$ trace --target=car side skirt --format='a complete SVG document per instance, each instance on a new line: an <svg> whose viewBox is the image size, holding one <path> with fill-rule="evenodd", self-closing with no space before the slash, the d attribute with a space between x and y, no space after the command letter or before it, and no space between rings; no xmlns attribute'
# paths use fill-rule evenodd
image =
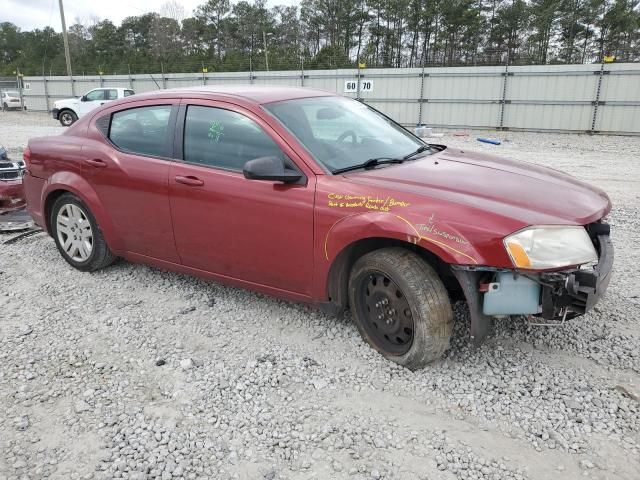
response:
<svg viewBox="0 0 640 480"><path fill-rule="evenodd" d="M291 301L305 303L313 303L313 299L309 296L256 283L242 280L236 278L194 268L183 265L170 262L132 252L124 251L126 252L113 252L130 262L148 265L158 268L189 275L231 286L262 293L275 297L285 299Z"/></svg>

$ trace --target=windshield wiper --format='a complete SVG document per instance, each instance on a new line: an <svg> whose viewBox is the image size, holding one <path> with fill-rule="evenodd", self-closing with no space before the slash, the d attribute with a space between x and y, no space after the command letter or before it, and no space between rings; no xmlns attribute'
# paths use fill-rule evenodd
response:
<svg viewBox="0 0 640 480"><path fill-rule="evenodd" d="M393 164L402 163L406 160L403 158L378 157L369 159L362 163L354 165L333 170L331 174L338 174L350 171L361 169L370 169L376 166L386 164Z"/></svg>
<svg viewBox="0 0 640 480"><path fill-rule="evenodd" d="M407 160L417 155L430 149L431 147L428 145L422 145L417 149L413 152L403 157L403 160Z"/></svg>

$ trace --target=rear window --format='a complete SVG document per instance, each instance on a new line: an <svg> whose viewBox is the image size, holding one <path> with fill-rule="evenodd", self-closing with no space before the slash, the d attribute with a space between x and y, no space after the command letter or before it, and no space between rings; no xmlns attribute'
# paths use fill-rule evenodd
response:
<svg viewBox="0 0 640 480"><path fill-rule="evenodd" d="M147 156L168 156L167 149L167 134L172 105L157 105L153 106L135 108L113 113L109 133L109 138L111 142L121 149L129 152Z"/></svg>

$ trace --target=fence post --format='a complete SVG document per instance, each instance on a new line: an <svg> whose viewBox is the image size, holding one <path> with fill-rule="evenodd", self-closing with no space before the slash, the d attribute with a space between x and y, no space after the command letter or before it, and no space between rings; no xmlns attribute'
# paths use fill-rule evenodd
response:
<svg viewBox="0 0 640 480"><path fill-rule="evenodd" d="M419 103L418 120L417 124L420 125L423 123L423 105L425 101L424 98L424 94L425 72L425 66L423 60L422 69L420 76L420 94Z"/></svg>
<svg viewBox="0 0 640 480"><path fill-rule="evenodd" d="M605 104L604 102L600 102L601 88L602 86L603 76L609 72L604 70L604 62L602 62L601 67L599 73L597 71L598 77L595 100L592 103L593 107L591 127L588 133L591 134L597 133L595 129L599 105Z"/></svg>
<svg viewBox="0 0 640 480"><path fill-rule="evenodd" d="M47 79L43 71L43 82L45 98L46 108L47 112L51 111L50 110L50 107L48 91Z"/></svg>
<svg viewBox="0 0 640 480"><path fill-rule="evenodd" d="M304 58L302 55L300 59L301 61L301 85L303 88L305 83L304 80L305 76L304 71Z"/></svg>
<svg viewBox="0 0 640 480"><path fill-rule="evenodd" d="M103 88L104 86L103 73L101 70L99 73L100 80L99 78L100 83L100 87Z"/></svg>
<svg viewBox="0 0 640 480"><path fill-rule="evenodd" d="M357 94L356 98L358 101L362 101L364 103L363 99L361 98L360 97L361 90L360 86L361 78L361 73L359 60L356 61L358 61L357 78Z"/></svg>
<svg viewBox="0 0 640 480"><path fill-rule="evenodd" d="M513 74L509 72L509 58L507 55L507 60L505 66L505 71L502 73L503 77L503 81L502 96L500 102L501 107L500 110L500 114L498 130L503 130L507 128L504 125L504 120L505 106L507 102L506 98L508 77Z"/></svg>
<svg viewBox="0 0 640 480"><path fill-rule="evenodd" d="M24 112L24 106L23 89L23 85L22 76L20 73L19 68L16 68L16 81L18 88L19 92L20 104L21 111Z"/></svg>
<svg viewBox="0 0 640 480"><path fill-rule="evenodd" d="M133 80L131 76L130 68L130 64L128 64L128 70L129 86L132 91L133 89Z"/></svg>
<svg viewBox="0 0 640 480"><path fill-rule="evenodd" d="M161 62L161 69L162 81L163 89L166 89L166 78L165 78L163 62Z"/></svg>

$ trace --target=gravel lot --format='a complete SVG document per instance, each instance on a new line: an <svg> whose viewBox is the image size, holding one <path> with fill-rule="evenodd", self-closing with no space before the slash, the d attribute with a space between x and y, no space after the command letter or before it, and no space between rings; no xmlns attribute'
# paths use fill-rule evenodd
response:
<svg viewBox="0 0 640 480"><path fill-rule="evenodd" d="M122 261L104 271L86 275L70 268L57 253L52 239L42 234L0 248L0 416L0 479L218 478L223 479L548 479L553 478L638 479L640 475L640 277L636 269L640 261L640 138L481 132L505 140L502 146L479 144L473 131L469 137L446 136L436 142L485 150L562 169L606 189L615 204L610 216L617 261L609 293L592 313L556 328L528 327L523 320L500 321L487 343L477 350L468 344L468 315L463 304L456 305L457 325L452 345L443 360L419 372L410 372L384 360L363 342L349 319L339 320L306 307ZM42 114L0 114L0 141L18 156L29 137L61 133L61 127Z"/></svg>

